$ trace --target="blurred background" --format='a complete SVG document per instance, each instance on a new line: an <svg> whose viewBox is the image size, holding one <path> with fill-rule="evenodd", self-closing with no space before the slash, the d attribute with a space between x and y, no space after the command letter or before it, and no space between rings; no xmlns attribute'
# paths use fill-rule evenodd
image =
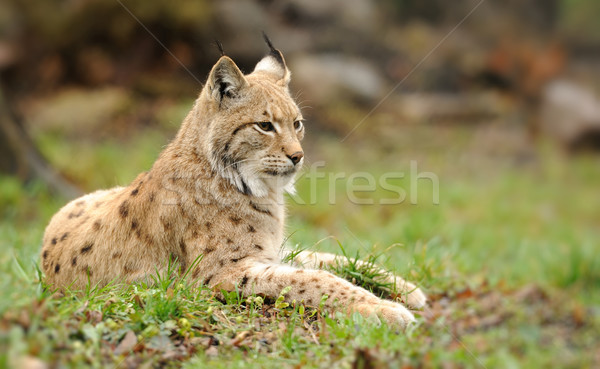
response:
<svg viewBox="0 0 600 369"><path fill-rule="evenodd" d="M574 301L588 317L597 320L600 300L600 72L600 2L592 0L421 1L405 0L205 1L151 2L139 0L4 0L0 5L0 237L2 268L10 274L13 257L36 262L42 232L51 215L75 194L127 183L150 167L163 146L173 137L219 55L215 38L247 74L267 51L260 34L264 30L283 53L292 72L292 90L306 118L306 167L324 161L323 173L370 172L376 177L392 171L407 174L393 183L410 193L410 162L417 163L419 172L432 172L439 178L440 204L432 202L434 188L428 180L419 180L417 204L357 205L348 200L345 181L319 180L315 193L304 176L297 182L301 199L316 193L316 205L290 204L290 243L336 252L339 240L353 253L387 250L381 262L414 278L432 294L443 294L451 285L459 289L481 285L535 286L566 294L555 301ZM582 337L581 342L564 344L564 350L580 349L594 342ZM17 291L18 277L4 279L5 291ZM389 195L383 187L362 196L378 199ZM331 188L335 188L335 201L328 201ZM598 350L588 353L600 361Z"/></svg>

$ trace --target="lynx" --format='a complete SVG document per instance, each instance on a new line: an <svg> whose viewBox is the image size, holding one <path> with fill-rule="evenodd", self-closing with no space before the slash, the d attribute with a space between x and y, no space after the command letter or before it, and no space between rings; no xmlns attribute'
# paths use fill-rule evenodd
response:
<svg viewBox="0 0 600 369"><path fill-rule="evenodd" d="M41 259L47 282L57 288L81 289L88 284L103 285L113 282L133 283L165 269L169 258L179 263L179 271L187 271L197 283L224 290L240 289L243 293L277 297L285 287L292 287L284 298L311 306L318 306L324 294L328 295L323 307L379 317L392 324L405 326L414 320L412 313L401 304L379 298L367 291L320 268L341 261L334 255L303 251L295 257L295 267L282 262L281 246L284 242L284 193L292 190L294 177L305 159L301 144L305 129L301 112L289 93L290 74L282 54L266 39L271 51L245 76L230 58L223 55L213 67L206 83L173 141L163 150L150 170L141 174L128 186L94 192L70 202L53 216L44 234ZM386 279L404 293L405 301L411 307L422 307L426 301L425 295L411 283L388 273Z"/></svg>

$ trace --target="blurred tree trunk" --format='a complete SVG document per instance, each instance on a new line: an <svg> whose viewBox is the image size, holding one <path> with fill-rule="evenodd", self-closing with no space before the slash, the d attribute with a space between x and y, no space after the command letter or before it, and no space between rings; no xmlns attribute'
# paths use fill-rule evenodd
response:
<svg viewBox="0 0 600 369"><path fill-rule="evenodd" d="M5 173L14 175L24 181L30 181L34 179L38 179L46 183L51 190L67 198L72 198L81 194L80 190L66 180L46 161L15 116L12 112L4 94L2 87L0 85L0 173Z"/></svg>

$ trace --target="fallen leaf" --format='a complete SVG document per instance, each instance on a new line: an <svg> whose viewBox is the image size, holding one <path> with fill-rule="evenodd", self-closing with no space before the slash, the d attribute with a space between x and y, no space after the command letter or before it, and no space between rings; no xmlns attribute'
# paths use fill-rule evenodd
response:
<svg viewBox="0 0 600 369"><path fill-rule="evenodd" d="M513 295L517 300L525 302L532 302L541 300L543 301L547 300L547 296L545 292L538 286L533 284L530 284L516 291Z"/></svg>
<svg viewBox="0 0 600 369"><path fill-rule="evenodd" d="M84 304L78 309L75 312L75 314L80 314L84 312L87 308L89 305L89 300L86 300Z"/></svg>
<svg viewBox="0 0 600 369"><path fill-rule="evenodd" d="M373 350L368 348L360 348L356 350L356 356L352 365L352 369L372 369L381 368L381 364L376 358L376 354L374 354Z"/></svg>
<svg viewBox="0 0 600 369"><path fill-rule="evenodd" d="M31 321L29 313L25 310L21 310L21 311L17 320L18 324L19 324L26 329L28 329L31 323Z"/></svg>
<svg viewBox="0 0 600 369"><path fill-rule="evenodd" d="M114 351L115 355L120 355L127 352L131 351L133 349L137 342L137 337L133 331L129 330Z"/></svg>
<svg viewBox="0 0 600 369"><path fill-rule="evenodd" d="M104 306L103 304L104 309L108 308L109 306L116 302L117 301L113 298L109 298L104 304Z"/></svg>
<svg viewBox="0 0 600 369"><path fill-rule="evenodd" d="M139 295L137 295L137 294L133 296L133 298L136 303L139 307L144 308L144 304Z"/></svg>
<svg viewBox="0 0 600 369"><path fill-rule="evenodd" d="M206 347L210 346L212 338L213 337L194 337L190 339L190 345L195 346L201 346Z"/></svg>
<svg viewBox="0 0 600 369"><path fill-rule="evenodd" d="M216 346L210 346L209 348L205 350L205 355L210 357L214 357L219 355L218 350Z"/></svg>
<svg viewBox="0 0 600 369"><path fill-rule="evenodd" d="M22 369L47 369L48 365L39 359L34 357L28 356L19 359L18 362L18 367Z"/></svg>
<svg viewBox="0 0 600 369"><path fill-rule="evenodd" d="M95 325L102 321L103 316L102 312L93 310L95 311L86 311L85 314L89 322Z"/></svg>
<svg viewBox="0 0 600 369"><path fill-rule="evenodd" d="M586 314L586 312L582 305L578 304L576 305L575 305L572 311L572 316L574 321L577 326L583 326L585 322Z"/></svg>
<svg viewBox="0 0 600 369"><path fill-rule="evenodd" d="M469 298L473 297L474 293L473 292L470 288L467 288L463 290L456 293L455 298L456 299L462 299Z"/></svg>
<svg viewBox="0 0 600 369"><path fill-rule="evenodd" d="M243 331L239 333L235 336L235 337L231 342L232 345L237 347L241 345L241 344L245 339L251 335L251 332L249 331Z"/></svg>

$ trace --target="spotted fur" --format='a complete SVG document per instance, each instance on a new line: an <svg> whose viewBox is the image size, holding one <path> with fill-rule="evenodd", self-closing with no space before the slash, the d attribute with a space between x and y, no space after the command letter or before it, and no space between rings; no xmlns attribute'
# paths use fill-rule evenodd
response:
<svg viewBox="0 0 600 369"><path fill-rule="evenodd" d="M292 180L304 160L300 141L305 133L301 113L288 91L290 73L280 52L274 48L258 63L252 74L244 75L229 57L223 55L213 68L204 87L173 141L167 146L149 171L141 174L128 186L94 192L68 203L52 218L44 234L41 261L47 282L59 288L84 288L86 284L103 285L113 281L129 283L147 278L166 267L169 258L176 259L182 271L193 265L190 276L203 283L225 289L240 288L245 294L258 293L276 297L286 285L293 287L285 298L312 305L318 304L323 294L330 295L325 307L378 315L392 323L404 325L413 320L412 314L401 304L382 300L365 290L322 270L290 266L281 262L280 248L284 237L284 191L293 191ZM425 296L412 285L399 283L400 287L414 297L407 302L414 306L423 306ZM316 255L301 255L302 261L318 267ZM321 254L321 259L330 262L333 258ZM199 263L193 264L199 255L203 256Z"/></svg>

